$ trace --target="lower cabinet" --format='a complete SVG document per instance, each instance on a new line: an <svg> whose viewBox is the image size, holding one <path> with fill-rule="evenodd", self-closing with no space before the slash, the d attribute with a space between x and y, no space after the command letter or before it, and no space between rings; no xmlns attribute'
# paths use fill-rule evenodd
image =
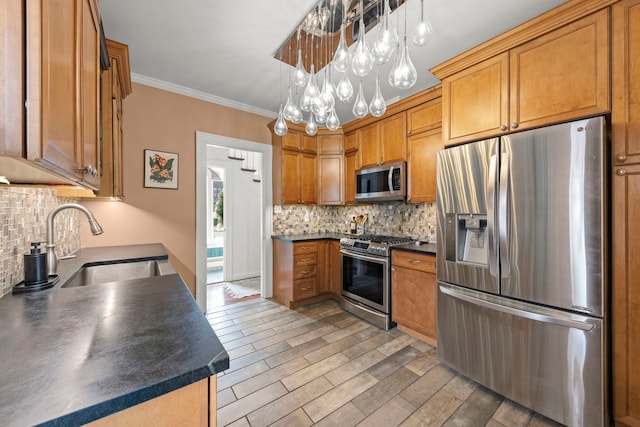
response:
<svg viewBox="0 0 640 427"><path fill-rule="evenodd" d="M393 250L392 255L392 312L392 320L398 324L398 329L434 345L436 344L436 293L435 256L427 254L398 250Z"/></svg>
<svg viewBox="0 0 640 427"><path fill-rule="evenodd" d="M85 426L98 427L111 427L139 425L201 427L207 426L216 427L216 391L217 377L214 375L210 377L168 393L87 424Z"/></svg>
<svg viewBox="0 0 640 427"><path fill-rule="evenodd" d="M292 307L298 302L323 295L340 295L341 289L341 262L339 240L322 240L306 242L291 242L273 239L274 261L273 266L274 276L274 298L282 304L288 307Z"/></svg>

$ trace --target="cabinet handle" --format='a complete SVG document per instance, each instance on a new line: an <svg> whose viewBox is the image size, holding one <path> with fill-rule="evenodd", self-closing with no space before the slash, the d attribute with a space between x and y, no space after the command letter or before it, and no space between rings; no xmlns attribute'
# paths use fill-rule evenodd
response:
<svg viewBox="0 0 640 427"><path fill-rule="evenodd" d="M302 287L301 290L304 291L308 291L312 288L310 287Z"/></svg>
<svg viewBox="0 0 640 427"><path fill-rule="evenodd" d="M411 135L411 132L413 131L409 130L407 131L407 135Z"/></svg>
<svg viewBox="0 0 640 427"><path fill-rule="evenodd" d="M512 123L511 124L511 128L515 129L518 128L519 124L518 126L518 123L514 122Z"/></svg>
<svg viewBox="0 0 640 427"><path fill-rule="evenodd" d="M618 176L622 176L626 175L626 170L624 169L618 169L617 168L616 173Z"/></svg>
<svg viewBox="0 0 640 427"><path fill-rule="evenodd" d="M310 272L309 270L305 270L300 272L302 273L300 274L305 275L310 273Z"/></svg>
<svg viewBox="0 0 640 427"><path fill-rule="evenodd" d="M79 168L79 171L87 175L93 176L97 176L97 169L95 168L91 165L87 165L87 166L83 168Z"/></svg>
<svg viewBox="0 0 640 427"><path fill-rule="evenodd" d="M396 270L395 267L392 267L391 270L393 272L397 271Z"/></svg>
<svg viewBox="0 0 640 427"><path fill-rule="evenodd" d="M299 261L303 262L307 262L310 261L310 258L303 258Z"/></svg>
<svg viewBox="0 0 640 427"><path fill-rule="evenodd" d="M412 264L420 264L421 262L420 260L410 259L408 259L408 262Z"/></svg>
<svg viewBox="0 0 640 427"><path fill-rule="evenodd" d="M619 162L623 162L626 161L627 158L626 155L622 154L620 156L619 154L616 158Z"/></svg>
<svg viewBox="0 0 640 427"><path fill-rule="evenodd" d="M507 126L503 124L503 125L500 126L500 130L502 131L506 131L507 130Z"/></svg>
<svg viewBox="0 0 640 427"><path fill-rule="evenodd" d="M304 247L299 248L302 250L307 250L311 248L311 247L304 246Z"/></svg>

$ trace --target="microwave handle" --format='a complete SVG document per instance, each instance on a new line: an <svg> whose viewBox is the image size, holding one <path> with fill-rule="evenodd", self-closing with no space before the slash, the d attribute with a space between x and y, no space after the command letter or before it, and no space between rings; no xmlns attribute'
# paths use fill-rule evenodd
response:
<svg viewBox="0 0 640 427"><path fill-rule="evenodd" d="M394 191L393 186L393 171L394 167L392 165L389 169L388 178L388 183L389 191L392 192Z"/></svg>

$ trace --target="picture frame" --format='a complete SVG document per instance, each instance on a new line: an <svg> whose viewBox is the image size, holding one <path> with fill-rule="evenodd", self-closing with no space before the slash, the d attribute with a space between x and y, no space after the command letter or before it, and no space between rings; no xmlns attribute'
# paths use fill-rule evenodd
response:
<svg viewBox="0 0 640 427"><path fill-rule="evenodd" d="M150 149L144 149L144 188L178 189L179 154L175 153Z"/></svg>

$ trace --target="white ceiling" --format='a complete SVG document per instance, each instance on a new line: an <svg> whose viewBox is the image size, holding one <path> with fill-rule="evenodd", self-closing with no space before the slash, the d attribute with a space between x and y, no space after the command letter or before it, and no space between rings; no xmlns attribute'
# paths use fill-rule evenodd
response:
<svg viewBox="0 0 640 427"><path fill-rule="evenodd" d="M129 45L130 60L134 81L184 92L222 104L272 117L276 117L279 104L286 100L289 67L273 58L273 54L317 2L312 0L102 0L100 4L106 37ZM380 69L383 97L388 100L405 97L439 83L428 69L566 1L561 0L424 0L425 13L434 26L434 39L424 47L410 46L410 55L418 72L418 81L412 89L401 91L390 87L386 78L392 64L384 64ZM396 24L398 12L402 23L406 7L409 36L420 15L420 0L407 0L406 4L392 14L392 22ZM343 124L353 120L352 106L337 102L337 112ZM367 101L373 96L374 75L364 78L363 84ZM367 41L370 47L375 31L369 31ZM350 75L355 88L355 76Z"/></svg>

